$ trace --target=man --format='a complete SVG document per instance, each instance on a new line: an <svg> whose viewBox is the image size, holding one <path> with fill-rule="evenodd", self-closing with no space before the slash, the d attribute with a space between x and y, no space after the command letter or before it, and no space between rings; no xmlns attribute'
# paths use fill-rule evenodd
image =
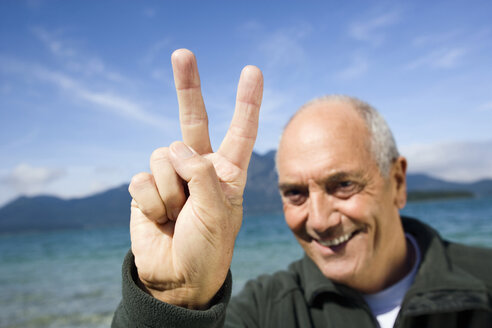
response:
<svg viewBox="0 0 492 328"><path fill-rule="evenodd" d="M153 152L150 163L152 174L142 172L132 179L129 190L133 198L131 221L132 252L127 255L123 268L123 299L114 317L113 326L178 327L222 327L257 327L483 327L492 324L490 261L490 251L443 242L432 229L415 220L400 218L399 211L406 203L406 160L398 155L391 132L379 114L367 104L349 97L333 96L319 99L305 105L290 121L283 132L277 155L277 166L286 222L305 251L305 258L292 264L287 271L261 277L247 284L239 295L230 300L231 278L229 271L235 239L242 221L242 194L246 180L246 173L256 134L262 93L262 75L256 67L248 66L243 70L238 86L236 108L230 127L218 151L213 153L209 142L207 117L201 94L197 67L193 53L179 49L172 56L183 140Z"/></svg>

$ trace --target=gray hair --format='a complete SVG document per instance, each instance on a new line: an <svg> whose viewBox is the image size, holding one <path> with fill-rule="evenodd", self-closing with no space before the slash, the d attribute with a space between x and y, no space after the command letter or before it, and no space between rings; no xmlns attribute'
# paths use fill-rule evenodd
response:
<svg viewBox="0 0 492 328"><path fill-rule="evenodd" d="M357 98L344 95L326 95L312 100L303 105L290 119L286 125L284 130L297 115L314 104L336 102L350 105L360 116L364 121L367 128L370 134L370 150L373 157L376 162L381 173L384 177L388 177L390 172L391 165L399 156L399 154L394 137L387 123L377 110L367 103Z"/></svg>

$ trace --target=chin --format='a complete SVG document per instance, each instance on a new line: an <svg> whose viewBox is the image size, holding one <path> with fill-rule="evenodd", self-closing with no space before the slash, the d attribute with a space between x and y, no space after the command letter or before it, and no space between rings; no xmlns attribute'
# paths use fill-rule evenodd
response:
<svg viewBox="0 0 492 328"><path fill-rule="evenodd" d="M316 263L319 268L324 276L333 281L342 284L350 286L350 282L357 276L354 266L350 264L336 263L338 264L330 263L325 263L320 266L318 263Z"/></svg>
<svg viewBox="0 0 492 328"><path fill-rule="evenodd" d="M364 259L366 254L355 254L351 251L354 247L349 247L352 249L343 249L343 251L337 254L324 254L312 244L310 245L303 245L306 252L320 270L324 276L333 281L342 284L350 286L357 280L357 277L361 277L366 270L362 269L365 267L367 270L367 266L364 266ZM358 249L363 248L362 247L355 247ZM359 245L349 245L352 246L361 246ZM352 240L353 244L356 240Z"/></svg>

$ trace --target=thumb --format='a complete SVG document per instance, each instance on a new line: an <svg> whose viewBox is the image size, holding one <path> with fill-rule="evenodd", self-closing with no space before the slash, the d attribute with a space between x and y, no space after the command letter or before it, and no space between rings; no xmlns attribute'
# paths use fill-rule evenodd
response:
<svg viewBox="0 0 492 328"><path fill-rule="evenodd" d="M178 175L187 183L190 194L195 210L199 208L203 210L207 213L219 211L223 209L225 202L225 196L220 185L220 182L212 162L196 153L193 149L182 142L173 142L169 148L171 162Z"/></svg>

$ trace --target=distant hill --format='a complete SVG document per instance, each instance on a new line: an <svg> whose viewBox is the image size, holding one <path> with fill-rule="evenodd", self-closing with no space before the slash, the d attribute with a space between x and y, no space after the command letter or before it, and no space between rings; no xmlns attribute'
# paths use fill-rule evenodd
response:
<svg viewBox="0 0 492 328"><path fill-rule="evenodd" d="M492 179L485 179L475 182L471 183L467 183L451 182L435 178L425 174L409 174L407 178L407 187L409 191L416 191L414 190L423 191L433 190L450 191L466 191L474 193L479 195L484 194L488 194L492 193Z"/></svg>
<svg viewBox="0 0 492 328"><path fill-rule="evenodd" d="M129 209L131 198L127 190L127 184L86 198L64 200L56 197L47 196L25 197L20 197L4 206L0 210L0 232L13 231L31 231L78 228L87 228L99 226L106 226L121 225L128 221L129 217Z"/></svg>
<svg viewBox="0 0 492 328"><path fill-rule="evenodd" d="M115 188L84 198L66 200L50 196L20 197L0 208L0 232L25 231L31 230L35 231L74 228L85 228L128 224L130 212L129 207L131 199L126 185ZM245 214L281 212L282 207L277 185L277 175L275 169L275 152L271 151L263 155L253 153L248 172L248 178L244 198L244 203ZM409 200L423 200L431 198L468 197L474 195L492 194L492 179L469 183L458 183L446 181L421 174L409 174L407 181L409 193Z"/></svg>
<svg viewBox="0 0 492 328"><path fill-rule="evenodd" d="M247 182L244 194L243 206L246 214L251 213L274 212L281 212L282 208L280 196L278 189L277 174L275 168L275 151L271 151L263 155L259 155L253 152L248 171L248 175Z"/></svg>

